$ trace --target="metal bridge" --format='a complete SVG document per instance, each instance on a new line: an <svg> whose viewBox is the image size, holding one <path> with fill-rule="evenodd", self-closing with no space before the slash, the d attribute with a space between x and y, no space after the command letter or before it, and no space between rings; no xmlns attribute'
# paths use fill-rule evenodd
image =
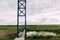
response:
<svg viewBox="0 0 60 40"><path fill-rule="evenodd" d="M26 0L18 0L17 5L18 3L17 8L17 38L19 38L19 32L21 36L22 34L24 37L25 39L26 37ZM25 20L24 24L25 22L24 26L24 29L22 33L20 33L19 28L19 17L24 17L24 22Z"/></svg>

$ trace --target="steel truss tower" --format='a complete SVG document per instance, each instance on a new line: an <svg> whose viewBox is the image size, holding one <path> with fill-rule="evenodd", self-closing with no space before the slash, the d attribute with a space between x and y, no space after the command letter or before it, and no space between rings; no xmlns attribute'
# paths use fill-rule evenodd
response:
<svg viewBox="0 0 60 40"><path fill-rule="evenodd" d="M19 37L19 35L18 35L20 31L19 30L19 17L24 17L25 22L23 23L25 23L24 26L24 37L26 37L26 0L18 0L18 4L17 7L18 5L17 12L17 37Z"/></svg>

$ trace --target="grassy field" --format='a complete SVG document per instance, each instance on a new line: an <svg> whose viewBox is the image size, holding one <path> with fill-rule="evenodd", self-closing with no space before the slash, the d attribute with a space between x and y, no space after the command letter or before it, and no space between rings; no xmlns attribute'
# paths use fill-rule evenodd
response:
<svg viewBox="0 0 60 40"><path fill-rule="evenodd" d="M36 31L47 30L60 30L60 25L27 25L27 30L30 31ZM0 30L16 30L16 25L0 25ZM23 26L19 26L19 29L22 30L23 28Z"/></svg>
<svg viewBox="0 0 60 40"><path fill-rule="evenodd" d="M0 25L0 40L14 40L15 37L16 39L16 27L17 29L16 25ZM27 25L27 29L26 27L27 31L50 31L55 32L59 34L60 34L60 25ZM35 38L37 39L34 39L34 37L30 38L26 38L26 40L34 40L32 39L36 40L43 40L44 38L46 37L43 37L39 39ZM52 38L50 37L51 38L47 40L49 40L53 38L53 39L57 38L56 39L56 40L60 40L60 37L52 37ZM23 26L21 26L23 25L19 26L19 30L22 31L23 30ZM46 40L46 39L45 38L45 40ZM42 38L43 38L43 39L42 39Z"/></svg>

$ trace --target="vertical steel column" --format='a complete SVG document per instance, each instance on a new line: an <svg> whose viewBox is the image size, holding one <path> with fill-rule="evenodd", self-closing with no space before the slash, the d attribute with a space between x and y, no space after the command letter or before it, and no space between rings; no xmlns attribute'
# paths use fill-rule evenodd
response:
<svg viewBox="0 0 60 40"><path fill-rule="evenodd" d="M19 35L19 0L18 0L17 5L18 6L17 9L17 39L19 37L18 33Z"/></svg>
<svg viewBox="0 0 60 40"><path fill-rule="evenodd" d="M27 26L26 21L26 0L25 1L25 28L24 26L25 34L25 38L26 38L26 24ZM25 40L26 40L26 39L25 39Z"/></svg>
<svg viewBox="0 0 60 40"><path fill-rule="evenodd" d="M19 17L24 17L25 19L24 31L24 36L26 39L26 0L18 0L18 4L17 7L18 5L17 12L17 37L19 37L18 33L19 35Z"/></svg>

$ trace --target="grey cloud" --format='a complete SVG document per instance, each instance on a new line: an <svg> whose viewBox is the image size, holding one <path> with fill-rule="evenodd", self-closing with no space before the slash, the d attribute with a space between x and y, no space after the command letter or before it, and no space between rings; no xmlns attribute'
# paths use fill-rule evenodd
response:
<svg viewBox="0 0 60 40"><path fill-rule="evenodd" d="M29 9L28 12L30 11L29 15L31 14L31 15L34 15L36 13L38 14L38 13L43 13L43 12L52 12L52 11L57 11L60 10L60 6L59 6L60 2L58 2L59 0L39 0L39 2L38 2L39 4L36 5L34 0L34 2L29 2L30 3L29 6L26 8ZM28 0L31 1L31 0ZM40 2L40 3L39 2Z"/></svg>
<svg viewBox="0 0 60 40"><path fill-rule="evenodd" d="M16 10L17 2L17 0L9 0L11 1L6 0L2 0L1 2L0 0L0 10Z"/></svg>
<svg viewBox="0 0 60 40"><path fill-rule="evenodd" d="M36 20L40 22L37 22L41 24L46 23L44 22L48 19L46 18L41 18Z"/></svg>
<svg viewBox="0 0 60 40"><path fill-rule="evenodd" d="M5 20L0 20L0 23L7 21Z"/></svg>

